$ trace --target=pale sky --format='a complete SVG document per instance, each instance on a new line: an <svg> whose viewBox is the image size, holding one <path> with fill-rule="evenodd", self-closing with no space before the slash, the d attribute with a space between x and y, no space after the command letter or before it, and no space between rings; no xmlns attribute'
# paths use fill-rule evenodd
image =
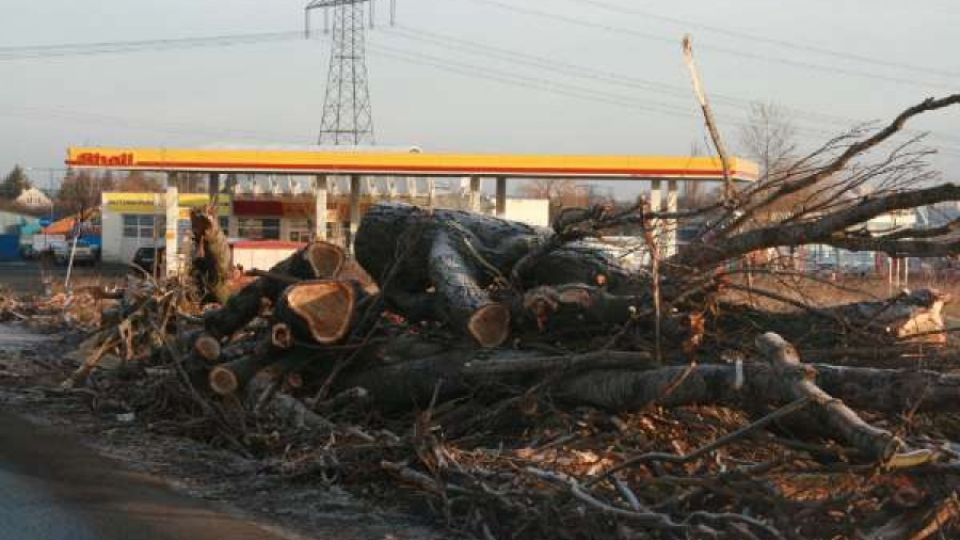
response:
<svg viewBox="0 0 960 540"><path fill-rule="evenodd" d="M889 0L691 0L687 2L632 0L398 0L398 27L387 26L387 0L378 0L378 26L369 33L368 65L378 144L419 146L428 151L582 153L687 154L695 141L706 148L704 131L681 56L680 41L685 31L693 34L696 54L724 134L734 149L746 102L766 101L790 108L804 147L811 147L855 120L884 120L924 98L960 92L960 5L948 0L893 1ZM219 142L309 144L316 141L323 101L329 43L288 37L274 41L201 48L160 47L149 51L22 58L20 47L294 31L302 29L304 0L99 0L95 2L0 0L0 174L18 163L33 168L62 167L66 146L79 144L181 147ZM934 161L948 179L960 182L960 107L917 120L911 127L936 133L927 143L943 152ZM42 187L49 173L36 171L32 175Z"/></svg>

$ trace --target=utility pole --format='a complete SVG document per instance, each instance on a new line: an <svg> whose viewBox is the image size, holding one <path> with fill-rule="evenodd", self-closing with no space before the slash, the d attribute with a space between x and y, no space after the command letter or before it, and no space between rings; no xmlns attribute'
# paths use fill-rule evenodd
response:
<svg viewBox="0 0 960 540"><path fill-rule="evenodd" d="M370 29L375 25L375 0L310 0L305 9L305 36L310 38L310 15L312 10L323 9L324 33L330 32L330 15L333 14L331 51L318 144L343 145L371 145L375 144L372 110L369 92L365 53L364 4L368 7ZM331 179L335 188L337 179L319 175L315 180L314 192L316 205L314 235L318 238L327 238L327 193ZM351 231L356 227L359 199L359 177L353 176L351 180ZM394 24L396 13L395 0L390 0L390 23ZM373 188L368 178L368 192ZM354 239L351 232L350 242Z"/></svg>
<svg viewBox="0 0 960 540"><path fill-rule="evenodd" d="M370 12L370 25L373 26L373 0L311 0L306 7L306 33L309 38L310 26L310 10L324 9L325 21L329 20L328 13L332 9L332 46L318 144L347 145L374 144L374 131L365 57L365 29L364 4L368 5Z"/></svg>

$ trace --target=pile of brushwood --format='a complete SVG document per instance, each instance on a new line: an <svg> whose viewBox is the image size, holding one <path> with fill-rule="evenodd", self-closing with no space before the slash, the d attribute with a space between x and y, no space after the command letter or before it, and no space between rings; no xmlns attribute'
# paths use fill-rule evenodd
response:
<svg viewBox="0 0 960 540"><path fill-rule="evenodd" d="M903 291L889 298L819 306L741 278L744 257L814 244L916 257L945 257L960 250L954 223L938 228L871 232L863 224L880 214L960 199L960 185L922 183L924 150L887 144L911 116L960 103L960 94L911 107L882 130L844 134L777 176L737 190L711 206L668 214L640 202L625 210L605 206L565 211L549 230L466 212L384 204L369 209L356 234L354 258L332 243L312 242L268 271L257 272L239 289L230 286L228 247L210 211L193 212L195 271L178 281L142 282L109 302L102 327L79 349L85 360L63 386L85 386L134 412L156 430L185 434L265 460L265 469L305 481L335 484L434 516L455 532L482 538L568 538L920 539L956 537L960 528L960 429L960 375L950 373L957 360L940 312L951 298L934 290ZM638 270L592 239L627 225L640 229L646 264ZM662 256L658 234L666 220L696 218L705 225L698 237L674 254ZM748 267L752 275L784 280L816 280L773 258ZM766 310L751 302L731 303L729 292L744 290L751 296L784 303L792 309ZM788 196L794 201L786 213L766 210ZM868 161L864 154L887 147L883 159Z"/></svg>

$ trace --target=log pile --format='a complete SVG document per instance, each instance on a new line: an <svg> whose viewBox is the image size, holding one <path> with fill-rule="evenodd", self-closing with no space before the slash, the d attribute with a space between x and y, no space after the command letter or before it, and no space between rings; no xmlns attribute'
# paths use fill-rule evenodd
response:
<svg viewBox="0 0 960 540"><path fill-rule="evenodd" d="M244 286L218 307L202 308L181 285L143 285L129 294L115 320L80 348L89 357L66 382L70 388L92 377L159 429L182 432L264 458L271 468L288 475L405 493L410 504L425 500L453 530L484 537L789 538L885 538L886 531L952 530L952 495L960 470L949 441L960 428L960 379L947 373L911 369L907 359L896 369L806 363L796 349L777 333L756 333L730 358L725 310L702 316L698 325L674 313L664 318L661 357L650 345L649 274L630 274L608 254L573 242L558 252L541 250L554 232L455 211L426 212L400 204L375 207L359 229L356 262L335 245L313 242ZM787 330L811 321L842 334L856 328L899 357L922 353L932 362L952 362L938 314L949 298L934 291L914 291L883 301L834 306L821 313L748 313L742 306L730 319L751 316ZM517 263L534 251L543 261L516 273ZM119 360L124 369L94 370L105 357ZM901 340L910 331L939 339Z"/></svg>
<svg viewBox="0 0 960 540"><path fill-rule="evenodd" d="M818 538L954 538L960 530L960 446L960 376L954 373L958 358L942 314L951 297L935 290L906 291L889 298L823 306L747 285L750 293L778 301L792 309L774 311L732 301L728 293L740 286L731 263L758 249L819 243L897 250L927 250L935 231L903 231L872 240L852 227L885 211L960 198L954 185L890 192L822 209L812 218L803 207L783 225L750 220L772 196L805 189L896 132L910 115L960 102L953 97L913 108L890 129L808 173L738 195L736 201L704 210L716 220L678 254L661 259L653 232L664 216L639 203L621 210L600 206L566 212L549 230L457 210L426 210L402 204L377 204L364 216L356 237L354 261L338 246L315 241L229 295L218 286L226 281L211 220L194 219L200 262L199 295L178 283L161 284L123 304L118 320L90 337L84 364L67 380L72 387L90 378L160 430L187 434L264 460L266 469L305 481L336 483L429 512L452 531L481 538L795 539ZM626 224L641 229L654 269L632 269L589 237ZM122 358L122 375L94 369L108 355ZM854 362L866 350L868 362Z"/></svg>

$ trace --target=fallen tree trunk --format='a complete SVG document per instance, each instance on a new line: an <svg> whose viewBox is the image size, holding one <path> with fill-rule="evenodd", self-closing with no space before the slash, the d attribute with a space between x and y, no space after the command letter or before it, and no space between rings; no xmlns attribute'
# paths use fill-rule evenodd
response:
<svg viewBox="0 0 960 540"><path fill-rule="evenodd" d="M551 388L556 397L572 405L586 405L614 411L640 410L654 403L668 407L695 404L721 404L739 406L792 401L792 394L784 384L785 374L796 372L797 376L808 377L810 367L816 371L816 383L824 391L860 409L897 413L910 409L960 411L960 376L925 370L898 370L822 365L782 367L776 369L767 361L745 361L740 366L728 364L709 364L658 366L646 352L601 351L569 355L547 355L535 351L450 348L437 352L440 346L411 339L414 343L395 350L370 349L356 365L337 380L334 393L358 386L369 391L371 403L385 410L404 410L428 403L436 391L439 400L452 399L469 394L480 387L490 386L526 388L548 375L553 379Z"/></svg>
<svg viewBox="0 0 960 540"><path fill-rule="evenodd" d="M724 335L737 335L745 328L744 323L748 321L750 326L778 333L791 342L802 343L805 348L827 349L837 347L911 345L944 346L947 339L942 310L951 297L934 289L922 289L907 293L903 293L882 301L864 301L827 307L808 307L783 295L766 292L761 293L784 303L795 305L795 309L783 312L766 311L739 304L722 304L717 320L718 327Z"/></svg>
<svg viewBox="0 0 960 540"><path fill-rule="evenodd" d="M470 336L483 347L494 347L504 342L510 333L510 311L506 305L493 300L488 292L480 287L475 276L476 272L471 268L468 257L447 232L436 234L429 257L429 277L436 290L436 297L440 302L440 308L454 327Z"/></svg>
<svg viewBox="0 0 960 540"><path fill-rule="evenodd" d="M816 371L812 368L804 369L795 348L776 334L768 333L757 338L756 343L757 347L771 362L786 387L786 393L795 399L807 399L815 405L817 420L832 429L853 446L864 452L865 455L882 462L886 462L905 445L890 432L869 425L843 403L822 390L816 383Z"/></svg>
<svg viewBox="0 0 960 540"><path fill-rule="evenodd" d="M559 246L538 258L537 262L518 275L519 283L511 283L514 266L532 250L548 241L553 233L549 230L487 216L454 210L437 210L427 213L415 207L402 204L380 204L371 208L365 215L358 231L355 247L357 259L384 291L385 303L411 320L436 320L452 323L453 327L483 346L494 346L503 342L509 334L510 314L494 289L575 283L602 284L613 293L637 288L638 282L622 264L606 250L575 242Z"/></svg>

